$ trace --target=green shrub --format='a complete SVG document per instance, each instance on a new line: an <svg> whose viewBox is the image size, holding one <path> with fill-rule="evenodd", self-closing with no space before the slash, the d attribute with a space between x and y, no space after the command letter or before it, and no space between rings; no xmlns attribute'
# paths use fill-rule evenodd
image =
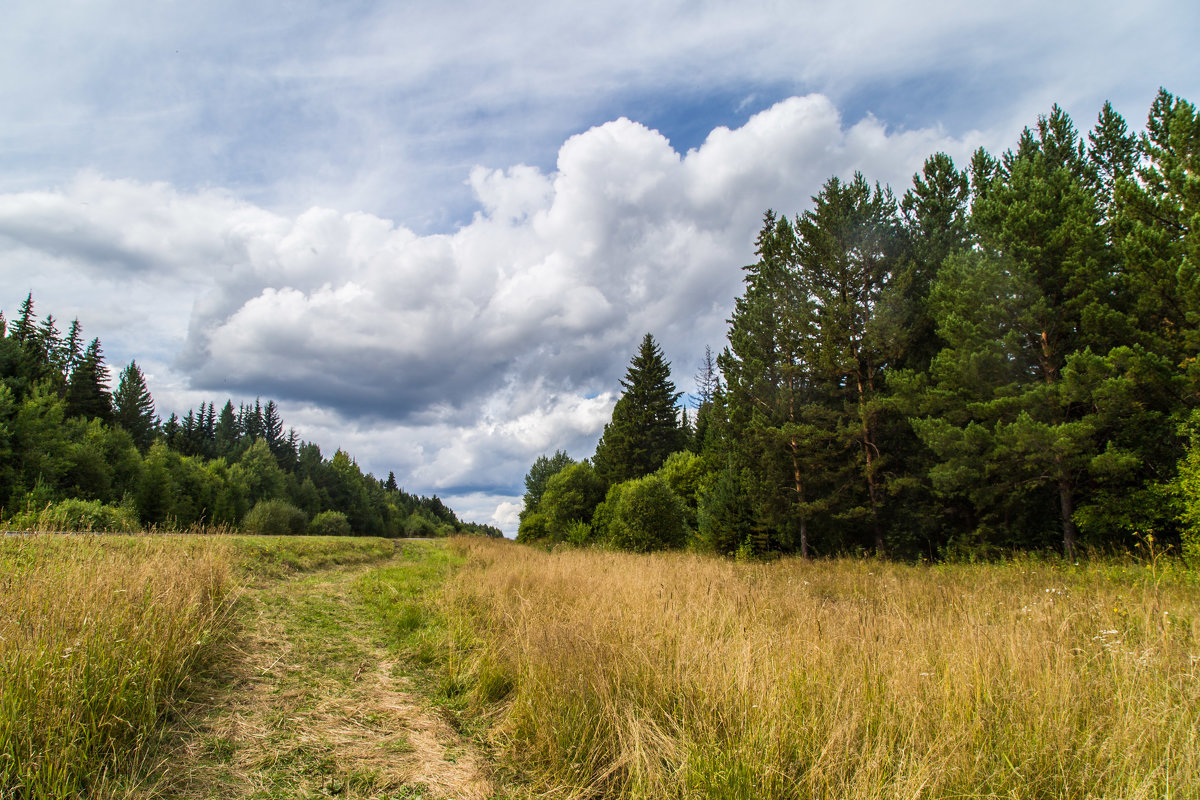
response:
<svg viewBox="0 0 1200 800"><path fill-rule="evenodd" d="M593 531L591 525L585 522L577 520L567 525L564 537L565 541L569 542L577 546L585 546L593 543Z"/></svg>
<svg viewBox="0 0 1200 800"><path fill-rule="evenodd" d="M523 514L520 523L517 536L517 542L526 543L548 539L549 533L545 516L536 512Z"/></svg>
<svg viewBox="0 0 1200 800"><path fill-rule="evenodd" d="M352 532L347 516L341 512L329 510L318 513L308 524L308 531L309 535L333 536L349 536Z"/></svg>
<svg viewBox="0 0 1200 800"><path fill-rule="evenodd" d="M569 465L551 477L548 481L537 510L546 520L549 537L555 541L563 541L567 539L568 530L577 522L589 523L597 506L604 498L604 485L589 462L585 461Z"/></svg>
<svg viewBox="0 0 1200 800"><path fill-rule="evenodd" d="M610 501L616 501L609 510L611 517L608 523L608 542L621 549L641 552L680 547L685 543L687 532L687 509L683 502L658 475L650 475L620 485L619 491L610 495Z"/></svg>
<svg viewBox="0 0 1200 800"><path fill-rule="evenodd" d="M437 536L437 526L433 521L418 513L413 513L406 521L404 525L404 536L410 538L431 538Z"/></svg>
<svg viewBox="0 0 1200 800"><path fill-rule="evenodd" d="M286 501L274 499L260 501L247 513L242 522L242 530L247 533L265 535L301 535L305 533L308 521L307 514Z"/></svg>
<svg viewBox="0 0 1200 800"><path fill-rule="evenodd" d="M68 499L46 506L42 511L30 511L14 516L9 522L9 527L18 530L101 532L135 532L140 530L136 513L129 507L106 505L98 501L87 501L76 499Z"/></svg>

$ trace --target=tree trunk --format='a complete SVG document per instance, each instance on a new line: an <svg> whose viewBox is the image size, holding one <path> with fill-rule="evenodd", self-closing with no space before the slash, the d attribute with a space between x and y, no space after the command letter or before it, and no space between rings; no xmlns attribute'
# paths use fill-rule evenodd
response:
<svg viewBox="0 0 1200 800"><path fill-rule="evenodd" d="M1072 517L1073 513L1073 489L1069 478L1064 476L1059 479L1058 485L1059 491L1060 509L1062 521L1064 552L1067 558L1073 560L1076 556L1077 540L1075 524Z"/></svg>
<svg viewBox="0 0 1200 800"><path fill-rule="evenodd" d="M802 507L804 502L804 490L801 472L797 455L798 445L797 440L791 439L791 458L793 467L794 485L798 504ZM809 559L809 552L807 530L807 515L801 507L800 514L800 546L802 558Z"/></svg>

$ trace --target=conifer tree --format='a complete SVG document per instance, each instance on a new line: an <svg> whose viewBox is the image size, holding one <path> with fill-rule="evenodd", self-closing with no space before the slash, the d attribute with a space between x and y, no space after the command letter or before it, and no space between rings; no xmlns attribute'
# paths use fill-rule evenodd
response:
<svg viewBox="0 0 1200 800"><path fill-rule="evenodd" d="M804 557L810 556L809 523L813 513L826 507L826 499L815 484L828 483L836 472L835 451L840 450L830 434L834 423L823 404L822 345L818 323L818 312L808 274L797 267L797 241L791 223L768 210L757 243L758 262L745 267L745 294L736 300L729 333L729 346L717 360L727 383L723 402L727 425L737 432L726 438L726 445L752 506L755 551L798 549Z"/></svg>
<svg viewBox="0 0 1200 800"><path fill-rule="evenodd" d="M837 427L858 453L859 486L866 491L858 502L848 495L840 513L850 519L863 519L869 527L871 542L877 554L885 552L883 509L888 457L881 438L885 425L883 371L899 361L904 348L903 315L897 312L897 293L893 280L901 256L896 204L889 190L870 186L860 173L850 183L830 178L812 206L796 222L797 261L811 281L813 300L820 313L821 371L825 382L839 397L833 409L838 416Z"/></svg>
<svg viewBox="0 0 1200 800"><path fill-rule="evenodd" d="M107 387L108 372L104 362L99 340L94 338L88 346L76 367L72 372L68 383L66 400L68 413L73 416L99 419L104 422L110 422L112 418L112 397Z"/></svg>
<svg viewBox="0 0 1200 800"><path fill-rule="evenodd" d="M69 378L70 373L75 369L82 356L82 332L78 317L72 321L67 336L63 343L63 373L65 378Z"/></svg>
<svg viewBox="0 0 1200 800"><path fill-rule="evenodd" d="M134 360L120 374L117 390L113 396L113 420L128 432L141 452L146 453L154 440L157 427L153 400L145 382L144 376Z"/></svg>
<svg viewBox="0 0 1200 800"><path fill-rule="evenodd" d="M238 442L238 430L237 421L231 400L227 400L214 426L214 436L216 453L218 457L232 458Z"/></svg>
<svg viewBox="0 0 1200 800"><path fill-rule="evenodd" d="M35 329L34 314L34 306L30 292L20 306L17 319L12 326L10 337L23 346L33 334Z"/></svg>
<svg viewBox="0 0 1200 800"><path fill-rule="evenodd" d="M597 447L593 462L597 475L608 485L643 476L658 469L670 454L684 448L686 433L680 425L677 402L681 394L670 379L670 366L651 334L647 333L621 382L624 392L614 408L612 419L606 426Z"/></svg>
<svg viewBox="0 0 1200 800"><path fill-rule="evenodd" d="M926 160L921 174L913 176L913 187L905 193L900 203L909 247L904 266L898 276L906 342L903 366L924 371L940 345L936 332L936 324L927 306L929 292L938 270L948 256L965 248L969 238L968 226L969 176L957 170L951 158L942 152Z"/></svg>
<svg viewBox="0 0 1200 800"><path fill-rule="evenodd" d="M1038 121L1036 132L1026 129L1016 150L1007 152L980 188L971 220L978 237L976 251L960 256L940 277L934 298L945 347L932 366L933 397L942 404L915 426L942 461L932 470L936 484L971 496L981 531L1027 527L1021 538L1027 543L1039 541L1040 503L1056 505L1064 551L1073 556L1078 544L1076 510L1097 479L1121 480L1133 461L1104 431L1129 410L1125 354L1114 349L1129 334L1129 320L1120 310L1121 286L1113 253L1107 243L1092 165L1069 117L1057 107Z"/></svg>

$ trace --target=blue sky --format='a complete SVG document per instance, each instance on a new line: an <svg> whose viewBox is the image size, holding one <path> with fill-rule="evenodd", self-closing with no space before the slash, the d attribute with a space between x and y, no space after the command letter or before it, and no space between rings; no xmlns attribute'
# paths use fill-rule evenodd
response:
<svg viewBox="0 0 1200 800"><path fill-rule="evenodd" d="M1190 2L822 3L480 3L63 2L14 0L0 15L0 308L10 314L31 291L41 314L80 319L87 335L100 337L115 370L136 357L164 416L212 400L274 398L304 438L347 449L371 472L394 472L409 491L436 492L461 514L512 530L523 474L536 455L559 448L590 456L630 356L647 329L661 341L685 391L707 344L717 349L764 209L798 213L827 177L860 171L901 191L926 156L943 149L961 163L978 145L1000 152L1056 101L1086 130L1107 98L1138 128L1158 87L1198 100L1200 11Z"/></svg>

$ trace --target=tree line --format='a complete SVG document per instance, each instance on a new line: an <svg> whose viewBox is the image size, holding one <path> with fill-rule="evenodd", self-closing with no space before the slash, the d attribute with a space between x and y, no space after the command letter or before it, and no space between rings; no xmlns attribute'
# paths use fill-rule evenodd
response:
<svg viewBox="0 0 1200 800"><path fill-rule="evenodd" d="M912 558L1057 548L1073 558L1083 549L1124 549L1144 537L1196 547L1200 506L1200 119L1194 105L1162 89L1152 104L1144 132L1136 135L1108 103L1085 135L1057 105L998 158L980 148L963 168L943 153L932 155L901 197L861 175L828 179L807 209L791 218L767 211L729 323L727 344L716 357L707 349L697 382L694 420L679 412L669 366L648 334L623 383L623 393L592 459L575 464L564 452L539 458L529 471L519 539L530 541L603 541L637 550L691 543L720 552L872 553Z"/></svg>
<svg viewBox="0 0 1200 800"><path fill-rule="evenodd" d="M119 530L213 526L267 533L315 533L336 535L435 536L456 532L501 536L495 527L462 522L438 497L417 496L400 489L392 472L383 480L364 474L350 455L340 449L326 459L317 444L300 440L293 428L286 429L275 401L217 405L206 402L181 417L173 413L163 422L159 418L142 372L134 360L120 372L115 390L109 390L109 373L98 338L85 344L78 319L62 335L52 314L38 321L30 294L10 322L0 311L0 519L10 527L56 527Z"/></svg>

